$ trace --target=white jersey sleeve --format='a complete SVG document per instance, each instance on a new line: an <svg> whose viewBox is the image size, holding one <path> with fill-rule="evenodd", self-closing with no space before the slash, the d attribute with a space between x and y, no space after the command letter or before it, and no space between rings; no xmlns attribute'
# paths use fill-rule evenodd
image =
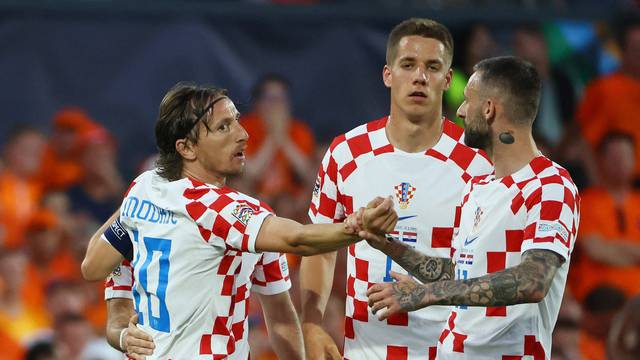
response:
<svg viewBox="0 0 640 360"><path fill-rule="evenodd" d="M333 151L336 145L343 141L340 136L332 142L323 159L319 169L313 191L312 198L308 214L313 223L334 223L344 221L345 213L344 202L338 187L339 176L338 165L333 155Z"/></svg>
<svg viewBox="0 0 640 360"><path fill-rule="evenodd" d="M579 211L578 195L574 186L567 181L571 178L554 174L531 182L523 191L523 197L518 201L523 201L527 211L527 218L524 233L524 237L520 253L533 249L541 249L553 251L563 257L567 262L573 248L578 227Z"/></svg>
<svg viewBox="0 0 640 360"><path fill-rule="evenodd" d="M252 291L265 295L275 295L286 291L291 288L291 283L289 273L288 263L285 254L266 252L262 254L262 257L256 265L252 278Z"/></svg>
<svg viewBox="0 0 640 360"><path fill-rule="evenodd" d="M249 201L244 197L239 197L237 193L228 191L224 189L213 189L204 184L185 191L184 196L192 201L185 206L189 216L195 221L202 236L207 242L214 246L219 246L223 243L226 247L245 252L256 252L255 247L257 236L264 220L267 216L272 215L272 211L258 201L254 202Z"/></svg>
<svg viewBox="0 0 640 360"><path fill-rule="evenodd" d="M133 299L132 291L133 279L133 270L129 261L123 260L121 264L113 271L105 282L105 300L109 300L115 298L120 298Z"/></svg>

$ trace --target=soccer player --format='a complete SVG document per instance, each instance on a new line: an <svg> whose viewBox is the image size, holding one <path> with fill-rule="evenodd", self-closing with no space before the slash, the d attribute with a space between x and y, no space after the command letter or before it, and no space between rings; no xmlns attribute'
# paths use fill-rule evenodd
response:
<svg viewBox="0 0 640 360"><path fill-rule="evenodd" d="M134 180L120 208L119 217L104 234L108 240L90 244L83 266L83 274L89 278L106 274L125 258L133 254L133 297L140 327L153 338L155 349L149 359L187 359L222 358L247 359L249 355L247 339L247 311L249 295L252 289L259 293L267 315L267 323L289 313L288 321L278 323L279 327L271 327L279 355L285 358L304 358L297 319L286 290L289 286L286 260L277 252L289 252L305 255L331 251L359 240L354 231L343 224L305 225L273 215L267 205L225 186L226 177L240 173L244 165L244 150L249 137L238 121L239 114L225 90L179 83L167 93L162 101L156 129L156 140L160 153L157 169L143 173ZM397 219L390 200L386 200L372 211L378 222L371 231L382 233L393 230ZM275 303L287 305L280 310Z"/></svg>
<svg viewBox="0 0 640 360"><path fill-rule="evenodd" d="M398 223L391 235L423 255L446 258L450 256L453 233L458 221L459 210L456 206L466 183L472 176L491 173L492 167L486 155L463 144L463 129L442 117L442 93L450 86L453 40L446 27L429 19L409 19L396 26L389 35L385 65L382 74L384 83L390 90L391 103L390 115L362 125L335 138L321 164L312 198L309 214L313 223L337 223L376 196L392 196L399 215ZM449 309L445 307L433 307L409 314L403 313L379 323L368 309L366 291L371 284L383 281L392 281L391 272L401 270L397 264L364 241L349 247L348 255L344 358L351 359L435 359L438 338L445 324ZM303 330L308 357L312 359L341 358L335 344L320 324L331 291L336 255L332 253L326 256L303 259L301 269L302 307Z"/></svg>
<svg viewBox="0 0 640 360"><path fill-rule="evenodd" d="M566 170L542 155L537 149L531 133L540 98L540 79L536 71L529 63L514 57L500 57L484 60L477 64L464 92L465 100L458 110L466 125L465 142L470 146L484 149L495 164L495 174L473 178L463 192L460 228L454 239L454 259L425 256L401 242L361 233L377 247L411 272L422 284L405 275L392 274L398 282L372 285L368 292L369 305L382 321L408 311L414 311L436 305L454 305L444 330L439 338L438 359L551 359L551 336L558 314L579 222L579 198L577 189Z"/></svg>

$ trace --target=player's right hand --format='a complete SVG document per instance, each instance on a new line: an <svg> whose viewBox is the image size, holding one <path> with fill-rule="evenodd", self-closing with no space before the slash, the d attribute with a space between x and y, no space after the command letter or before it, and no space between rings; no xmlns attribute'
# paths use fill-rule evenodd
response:
<svg viewBox="0 0 640 360"><path fill-rule="evenodd" d="M138 360L146 360L146 355L152 355L155 347L152 337L137 327L138 319L138 315L136 314L130 318L129 324L124 337L124 350L129 359Z"/></svg>
<svg viewBox="0 0 640 360"><path fill-rule="evenodd" d="M332 360L341 360L342 356L339 351L337 346L333 339L320 325L313 323L303 323L302 327L305 347L306 358L312 360L323 360L327 359Z"/></svg>
<svg viewBox="0 0 640 360"><path fill-rule="evenodd" d="M397 214L393 208L393 202L390 198L386 198L381 201L381 198L374 198L367 206L362 216L362 221L365 231L379 235L383 235L394 230L397 222L398 217Z"/></svg>

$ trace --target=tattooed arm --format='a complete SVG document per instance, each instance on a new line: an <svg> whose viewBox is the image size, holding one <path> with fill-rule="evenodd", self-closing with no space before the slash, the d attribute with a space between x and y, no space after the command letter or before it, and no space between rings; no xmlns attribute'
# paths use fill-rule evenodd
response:
<svg viewBox="0 0 640 360"><path fill-rule="evenodd" d="M378 284L371 287L368 292L369 303L374 313L383 308L388 308L387 312L381 316L381 320L395 313L412 311L432 305L460 305L489 307L541 302L544 298L550 287L557 270L565 260L553 251L532 249L524 253L520 265L480 277L466 280L443 280L422 285L414 281L409 277L395 273L391 275L399 282Z"/></svg>
<svg viewBox="0 0 640 360"><path fill-rule="evenodd" d="M394 261L423 283L428 283L438 281L454 279L454 264L451 259L446 258L432 257L426 255L397 240L387 239L376 241L369 240L375 235L369 234L367 241L373 246L392 258ZM379 241L384 241L384 244L379 244Z"/></svg>

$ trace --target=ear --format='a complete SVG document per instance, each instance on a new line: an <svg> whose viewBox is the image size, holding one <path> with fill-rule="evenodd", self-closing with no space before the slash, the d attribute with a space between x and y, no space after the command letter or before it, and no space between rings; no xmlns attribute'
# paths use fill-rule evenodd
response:
<svg viewBox="0 0 640 360"><path fill-rule="evenodd" d="M444 89L446 92L450 88L453 76L453 72L452 68L449 68L445 77L445 85Z"/></svg>
<svg viewBox="0 0 640 360"><path fill-rule="evenodd" d="M383 68L382 74L383 80L384 83L387 88L391 88L392 77L392 73L390 68L389 66L385 64Z"/></svg>
<svg viewBox="0 0 640 360"><path fill-rule="evenodd" d="M485 102L483 109L483 115L488 124L489 125L493 125L491 124L495 121L496 111L496 102L493 98L488 98Z"/></svg>
<svg viewBox="0 0 640 360"><path fill-rule="evenodd" d="M186 160L190 160L191 161L196 159L196 152L194 148L194 145L186 139L177 139L175 145L176 149L179 154Z"/></svg>

